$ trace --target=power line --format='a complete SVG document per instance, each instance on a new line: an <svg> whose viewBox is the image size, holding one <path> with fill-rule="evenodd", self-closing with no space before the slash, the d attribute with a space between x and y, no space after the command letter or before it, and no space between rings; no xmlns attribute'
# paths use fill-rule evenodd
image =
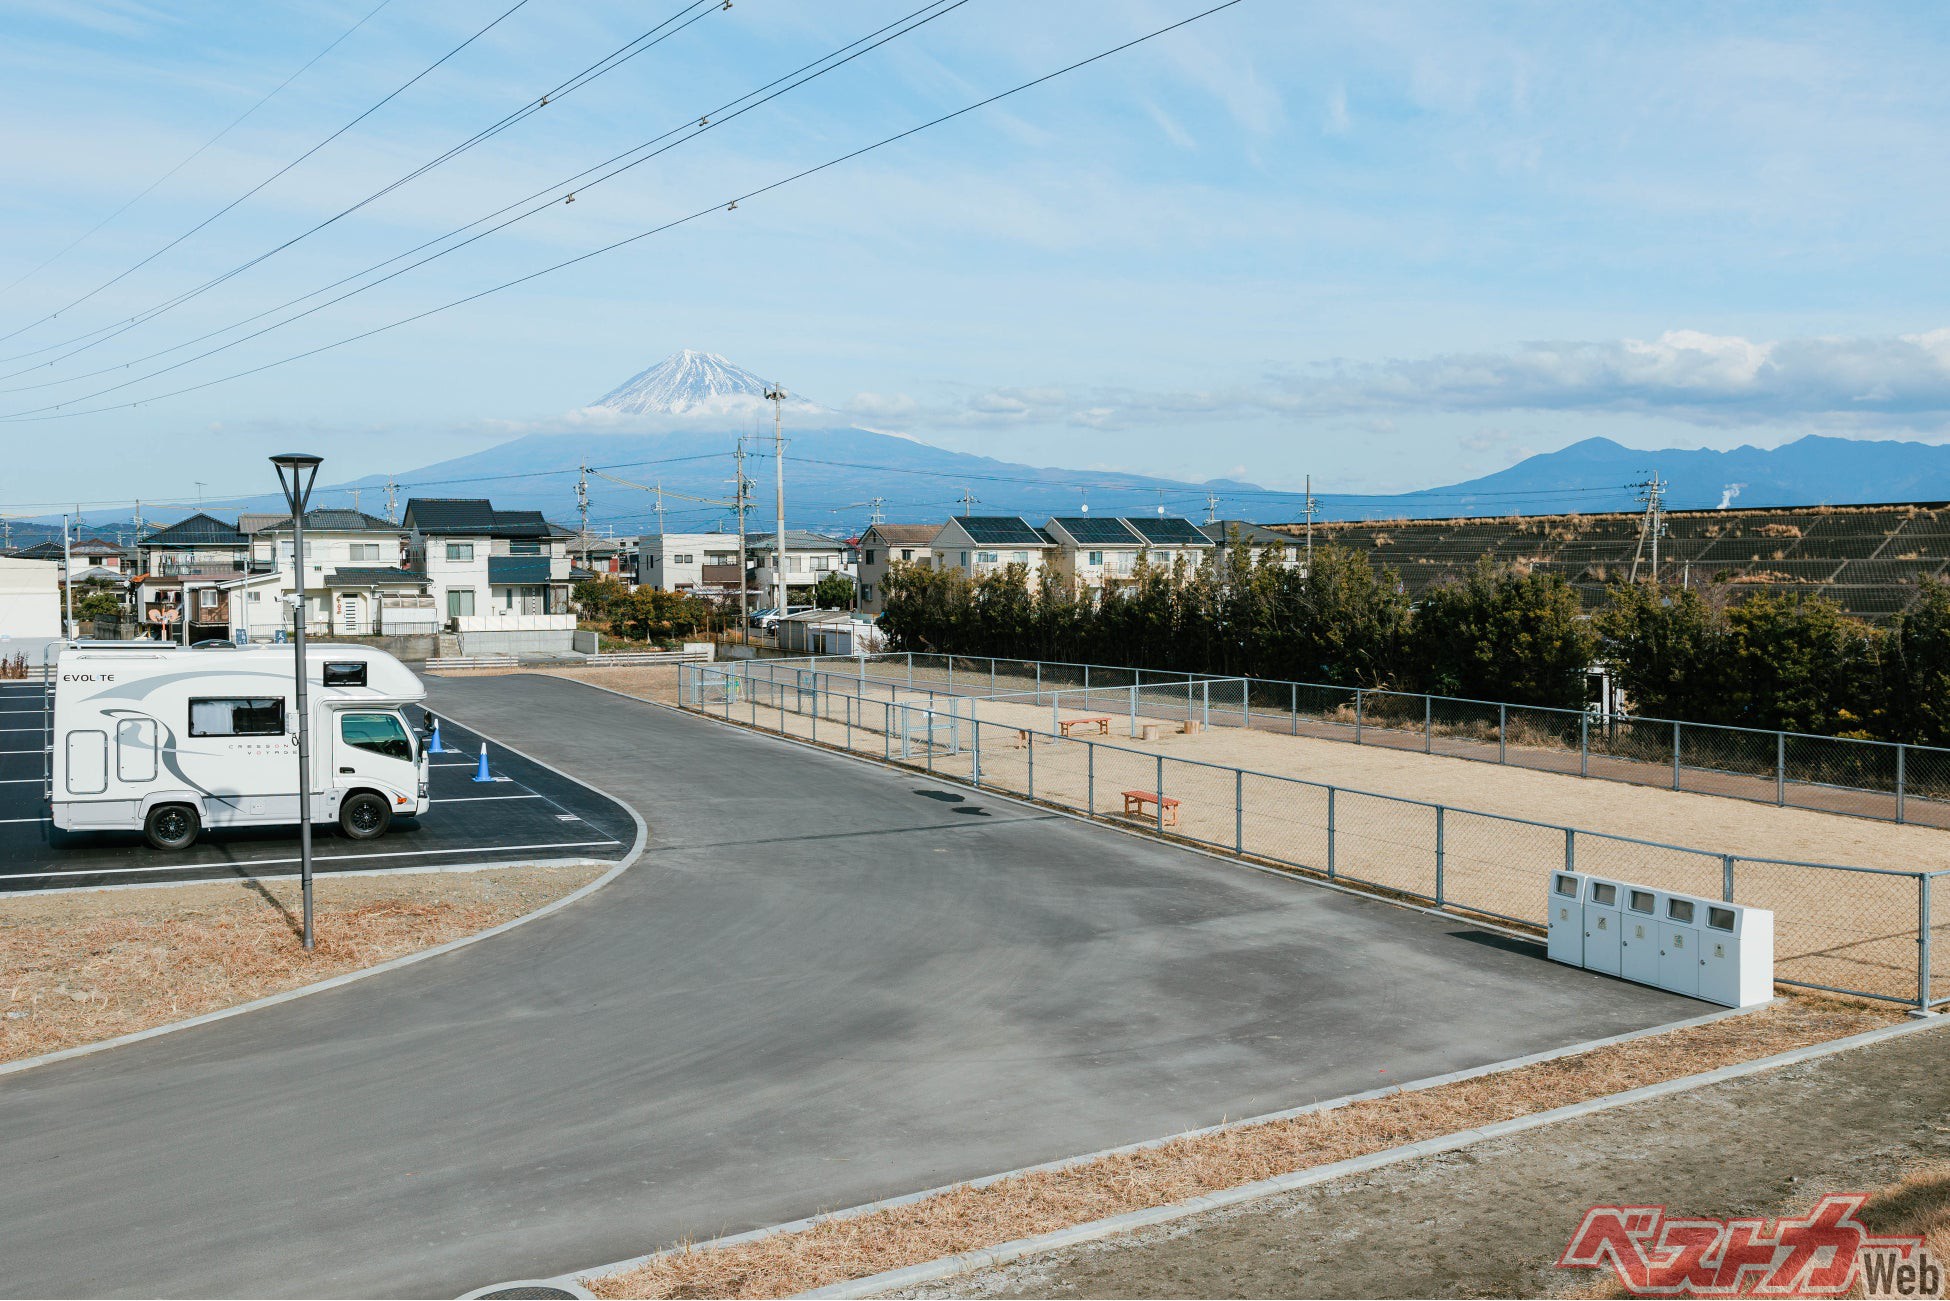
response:
<svg viewBox="0 0 1950 1301"><path fill-rule="evenodd" d="M485 216L325 286L231 324L126 363L58 379L1 390L5 393L24 392L114 373L227 333L389 266L546 195L551 196L523 212L354 289L196 355L96 391L42 407L7 413L0 419L36 415L142 383L245 343L347 300L540 213L554 208L561 199L557 192L574 185L570 199L729 122L856 59L966 4L970 0L930 0L929 4L716 109L711 110L580 173L550 185ZM633 154L642 154L591 181L583 179ZM11 378L38 370L52 362L21 369L0 378ZM650 147L687 131L654 151Z"/></svg>
<svg viewBox="0 0 1950 1301"><path fill-rule="evenodd" d="M60 356L0 377L8 378L40 370L92 349L158 317L249 270L486 141L691 26L710 12L719 11L724 0L689 0L679 10L649 30L471 136L344 209L230 270L116 323L61 342L3 359L7 362L21 360L76 343L81 344ZM122 368L111 367L12 391L66 383ZM235 324L149 356L159 356L233 328ZM670 31L655 35L694 9L699 11ZM272 308L247 320L254 320L282 308ZM332 286L292 301L329 291ZM146 356L124 366L150 359Z"/></svg>
<svg viewBox="0 0 1950 1301"><path fill-rule="evenodd" d="M253 375L354 343L501 292L723 211L841 165L1115 55L1234 6L1243 0L1226 0L1210 8L904 130L691 213L491 287L353 335L241 371L132 402L50 414L15 413L5 419L56 420L137 407L146 402L168 399Z"/></svg>
<svg viewBox="0 0 1950 1301"><path fill-rule="evenodd" d="M513 5L404 83L241 195L133 265L55 311L0 337L4 341L54 319L115 284L188 239L302 163L438 68L527 4L530 0L517 0Z"/></svg>
<svg viewBox="0 0 1950 1301"><path fill-rule="evenodd" d="M367 23L392 1L381 0L377 5L223 128L161 176L48 258L0 289L0 295L4 295L61 258L109 224L216 144Z"/></svg>

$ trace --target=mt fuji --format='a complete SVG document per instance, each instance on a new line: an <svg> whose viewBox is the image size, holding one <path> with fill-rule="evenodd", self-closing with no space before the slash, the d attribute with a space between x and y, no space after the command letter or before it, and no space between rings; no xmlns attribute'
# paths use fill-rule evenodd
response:
<svg viewBox="0 0 1950 1301"><path fill-rule="evenodd" d="M721 355L684 349L627 380L593 404L590 410L627 415L691 415L733 413L763 402L769 385L762 377L729 361Z"/></svg>

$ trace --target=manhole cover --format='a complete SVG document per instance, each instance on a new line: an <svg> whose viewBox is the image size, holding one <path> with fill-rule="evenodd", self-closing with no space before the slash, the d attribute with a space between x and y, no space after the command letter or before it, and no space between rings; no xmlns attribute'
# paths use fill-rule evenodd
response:
<svg viewBox="0 0 1950 1301"><path fill-rule="evenodd" d="M518 1280L489 1286L467 1294L460 1301L558 1301L562 1299L590 1299L592 1294L573 1284L552 1280Z"/></svg>

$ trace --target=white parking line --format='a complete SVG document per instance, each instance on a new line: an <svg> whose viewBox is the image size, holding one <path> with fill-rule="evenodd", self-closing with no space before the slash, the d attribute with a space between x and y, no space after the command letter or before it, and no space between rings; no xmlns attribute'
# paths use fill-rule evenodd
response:
<svg viewBox="0 0 1950 1301"><path fill-rule="evenodd" d="M38 823L48 821L44 815L40 817L26 818L0 819L0 825L4 825L26 823Z"/></svg>
<svg viewBox="0 0 1950 1301"><path fill-rule="evenodd" d="M40 783L45 779L41 778L21 778L19 779L0 779L0 784L17 784Z"/></svg>
<svg viewBox="0 0 1950 1301"><path fill-rule="evenodd" d="M436 806L455 803L509 800L542 799L541 794L525 794L466 797L443 798L432 800Z"/></svg>
<svg viewBox="0 0 1950 1301"><path fill-rule="evenodd" d="M161 866L83 868L0 875L0 880L61 878L106 875L197 871L228 868L252 868L300 863L299 857L273 859L257 859ZM362 854L314 855L314 863L407 857L484 853L505 854L541 850L619 846L622 842L612 839L509 846L499 845L448 849Z"/></svg>

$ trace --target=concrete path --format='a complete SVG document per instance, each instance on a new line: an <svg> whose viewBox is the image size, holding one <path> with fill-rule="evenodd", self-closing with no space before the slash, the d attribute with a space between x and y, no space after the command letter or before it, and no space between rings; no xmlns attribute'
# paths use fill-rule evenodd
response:
<svg viewBox="0 0 1950 1301"><path fill-rule="evenodd" d="M6 1176L0 1183L0 1292L10 1295L453 1295L490 1281L565 1271L700 1237L1694 1015L1702 1005L1544 963L1539 951L1442 919L1336 894L540 676L433 682L433 708L592 781L638 808L651 827L650 849L632 870L587 900L490 942L280 1007L0 1080Z"/></svg>

